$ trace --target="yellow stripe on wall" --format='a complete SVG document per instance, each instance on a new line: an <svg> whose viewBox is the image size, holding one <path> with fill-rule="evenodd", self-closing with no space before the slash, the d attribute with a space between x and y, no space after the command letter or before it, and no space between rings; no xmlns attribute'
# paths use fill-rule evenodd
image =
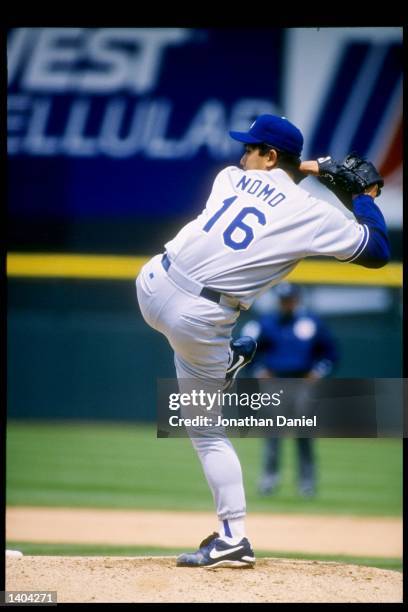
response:
<svg viewBox="0 0 408 612"><path fill-rule="evenodd" d="M81 254L50 254L8 253L7 258L7 273L8 277L27 278L73 278L111 280L131 280L135 278L143 265L150 258L143 256L87 255ZM402 287L402 263L390 263L382 269L368 269L360 266L333 261L309 260L303 260L287 278L294 282L305 284L351 284Z"/></svg>
<svg viewBox="0 0 408 612"><path fill-rule="evenodd" d="M137 257L102 255L58 254L31 254L9 253L7 257L7 275L11 277L32 277L39 278L43 277L99 279L110 280L126 280L135 278L144 263L148 261L148 257Z"/></svg>
<svg viewBox="0 0 408 612"><path fill-rule="evenodd" d="M295 270L287 276L287 280L294 282L308 284L351 284L402 287L403 275L402 263L389 263L385 267L378 269L369 269L356 265L331 261L305 261L299 264Z"/></svg>

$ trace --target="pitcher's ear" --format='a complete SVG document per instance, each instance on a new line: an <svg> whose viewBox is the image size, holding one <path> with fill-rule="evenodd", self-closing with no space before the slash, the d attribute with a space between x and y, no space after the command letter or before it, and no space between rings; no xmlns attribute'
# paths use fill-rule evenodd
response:
<svg viewBox="0 0 408 612"><path fill-rule="evenodd" d="M278 154L276 150L272 148L273 149L269 149L267 156L266 164L268 169L271 169L275 167L277 163L278 159Z"/></svg>

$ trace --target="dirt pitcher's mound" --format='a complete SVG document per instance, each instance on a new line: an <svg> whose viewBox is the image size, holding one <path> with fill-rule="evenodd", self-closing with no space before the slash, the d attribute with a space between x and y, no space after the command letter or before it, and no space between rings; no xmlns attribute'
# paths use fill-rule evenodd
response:
<svg viewBox="0 0 408 612"><path fill-rule="evenodd" d="M259 559L254 569L226 569L208 570L201 568L176 568L174 557L79 557L25 556L21 559L7 558L6 589L16 591L57 591L58 602L158 602L162 603L177 602L355 602L402 602L402 573L366 567L327 562L286 560L269 558Z"/></svg>

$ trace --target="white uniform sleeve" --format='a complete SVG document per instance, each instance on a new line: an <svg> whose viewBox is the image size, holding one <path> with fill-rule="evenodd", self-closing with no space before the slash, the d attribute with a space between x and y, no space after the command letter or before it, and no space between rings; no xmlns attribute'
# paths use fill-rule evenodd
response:
<svg viewBox="0 0 408 612"><path fill-rule="evenodd" d="M234 166L228 166L219 172L216 176L213 183L212 188L204 209L201 214L200 222L213 214L221 207L226 193L234 192L233 176L231 173L232 171L235 175L235 171L240 172L238 168Z"/></svg>
<svg viewBox="0 0 408 612"><path fill-rule="evenodd" d="M347 218L341 211L331 206L331 210L325 214L312 239L309 249L308 256L317 255L332 256L342 261L350 262L357 258L364 249L368 241L369 235L369 230L367 226L360 224L354 219Z"/></svg>
<svg viewBox="0 0 408 612"><path fill-rule="evenodd" d="M234 192L234 178L236 182L238 176L243 173L238 167L234 166L228 166L220 171L217 175L214 180L211 194L219 194L224 195L227 190L231 188Z"/></svg>

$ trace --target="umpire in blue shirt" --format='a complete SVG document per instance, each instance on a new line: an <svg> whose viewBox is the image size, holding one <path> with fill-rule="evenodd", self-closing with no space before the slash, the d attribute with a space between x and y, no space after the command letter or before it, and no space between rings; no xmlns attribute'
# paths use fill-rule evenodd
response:
<svg viewBox="0 0 408 612"><path fill-rule="evenodd" d="M242 332L255 338L259 343L253 366L255 376L259 378L281 377L318 379L330 375L338 358L335 341L326 326L318 316L304 308L300 302L300 287L294 284L285 282L276 287L279 304L278 311L261 317L258 321L252 321L246 324ZM316 470L313 438L296 438L298 457L298 484L300 494L306 497L312 497L316 491ZM266 438L265 444L262 475L259 484L259 492L264 495L273 493L280 481L280 460L281 438Z"/></svg>

